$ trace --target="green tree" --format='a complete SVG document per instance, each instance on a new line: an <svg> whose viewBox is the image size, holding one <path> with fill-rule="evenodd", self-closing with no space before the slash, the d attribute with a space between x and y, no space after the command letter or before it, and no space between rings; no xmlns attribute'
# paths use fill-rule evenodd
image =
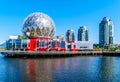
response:
<svg viewBox="0 0 120 82"><path fill-rule="evenodd" d="M117 50L115 49L117 48L111 48L108 50L113 51Z"/></svg>
<svg viewBox="0 0 120 82"><path fill-rule="evenodd" d="M29 39L25 36L21 36L21 39Z"/></svg>
<svg viewBox="0 0 120 82"><path fill-rule="evenodd" d="M22 36L18 35L18 39L23 39L24 40L28 39L26 36Z"/></svg>

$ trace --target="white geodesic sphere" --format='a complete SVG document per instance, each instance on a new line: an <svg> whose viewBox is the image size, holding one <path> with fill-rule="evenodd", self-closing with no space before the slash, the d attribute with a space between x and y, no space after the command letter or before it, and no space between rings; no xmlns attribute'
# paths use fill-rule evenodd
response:
<svg viewBox="0 0 120 82"><path fill-rule="evenodd" d="M33 13L28 16L25 20L23 24L23 34L28 37L38 37L42 36L47 37L53 37L55 32L55 25L53 21L48 15L38 12L37 13Z"/></svg>

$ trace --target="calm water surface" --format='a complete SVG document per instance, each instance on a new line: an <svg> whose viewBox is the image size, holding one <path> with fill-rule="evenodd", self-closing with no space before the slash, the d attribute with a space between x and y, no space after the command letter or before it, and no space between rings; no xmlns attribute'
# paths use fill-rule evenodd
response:
<svg viewBox="0 0 120 82"><path fill-rule="evenodd" d="M120 57L82 57L64 58L58 58L48 59L50 58L44 59L40 58L36 59L18 58L5 58L0 55L0 82L94 82L92 81L97 82L120 82Z"/></svg>

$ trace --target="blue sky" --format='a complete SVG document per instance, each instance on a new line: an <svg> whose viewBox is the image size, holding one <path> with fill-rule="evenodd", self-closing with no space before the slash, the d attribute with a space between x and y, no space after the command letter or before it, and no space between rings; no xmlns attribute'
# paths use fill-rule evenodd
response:
<svg viewBox="0 0 120 82"><path fill-rule="evenodd" d="M80 25L81 26L85 26L88 28L89 32L89 39L94 43L98 43L99 39L99 23L101 22L102 18L106 16L110 18L113 22L114 23L114 27L115 43L120 43L120 5L120 0L0 0L0 43L1 43L7 40L10 34L11 35L22 35L22 25L24 20L26 16L34 12L42 12L48 15L54 20L56 27L56 32L55 36L61 34L65 34L68 29L72 29L75 31L76 41L77 39L77 31Z"/></svg>

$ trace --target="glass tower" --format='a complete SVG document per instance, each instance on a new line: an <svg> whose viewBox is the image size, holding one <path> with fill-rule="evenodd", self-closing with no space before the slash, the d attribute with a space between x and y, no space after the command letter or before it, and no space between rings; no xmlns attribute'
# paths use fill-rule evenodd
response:
<svg viewBox="0 0 120 82"><path fill-rule="evenodd" d="M79 28L78 31L78 41L88 41L88 29L84 26L83 26Z"/></svg>
<svg viewBox="0 0 120 82"><path fill-rule="evenodd" d="M99 25L99 45L102 47L107 48L105 47L109 48L113 47L114 41L114 27L112 22L110 18L106 17L105 16Z"/></svg>
<svg viewBox="0 0 120 82"><path fill-rule="evenodd" d="M72 30L67 30L66 34L66 38L67 42L71 42L69 43L74 42L75 38L74 31Z"/></svg>

